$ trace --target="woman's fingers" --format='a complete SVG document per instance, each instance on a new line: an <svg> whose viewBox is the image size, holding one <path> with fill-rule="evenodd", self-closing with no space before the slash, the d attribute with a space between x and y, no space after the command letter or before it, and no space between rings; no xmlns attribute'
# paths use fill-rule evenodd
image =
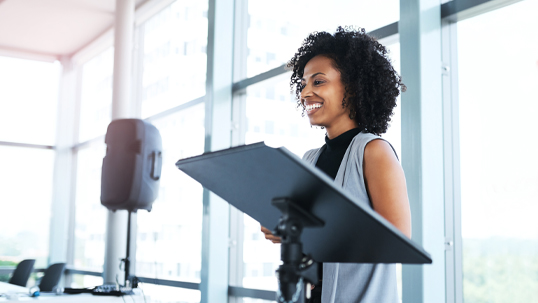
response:
<svg viewBox="0 0 538 303"><path fill-rule="evenodd" d="M280 237L279 237L272 235L265 235L265 238L268 240L272 241L274 243L281 243L281 241Z"/></svg>
<svg viewBox="0 0 538 303"><path fill-rule="evenodd" d="M268 229L262 226L261 227L261 231L265 234L265 238L268 240L269 240L274 243L281 243L281 238L272 234L272 232Z"/></svg>
<svg viewBox="0 0 538 303"><path fill-rule="evenodd" d="M268 229L263 226L261 226L261 231L265 234L272 234L272 232Z"/></svg>

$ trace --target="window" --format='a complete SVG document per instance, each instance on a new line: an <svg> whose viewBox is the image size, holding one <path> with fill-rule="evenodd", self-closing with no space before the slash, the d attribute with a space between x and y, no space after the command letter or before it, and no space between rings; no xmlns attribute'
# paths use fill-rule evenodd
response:
<svg viewBox="0 0 538 303"><path fill-rule="evenodd" d="M105 248L107 209L100 204L102 162L106 152L106 146L103 139L82 147L76 151L77 164L75 206L74 257L73 264L75 268L95 271L99 272L103 271ZM109 48L86 63L82 67L82 78L80 106L79 142L84 142L105 135L107 127L111 120L113 58L114 48ZM72 282L84 285L89 282L79 279Z"/></svg>
<svg viewBox="0 0 538 303"><path fill-rule="evenodd" d="M113 61L114 53L114 49L110 48L83 65L82 72L82 82L80 106L80 114L79 135L78 142L83 142L105 134L107 127L111 120L112 92Z"/></svg>
<svg viewBox="0 0 538 303"><path fill-rule="evenodd" d="M24 259L36 259L35 267L42 268L48 266L54 158L56 153L51 149L18 147L8 146L12 143L25 143L39 145L54 145L56 137L57 102L60 70L60 63L39 62L5 57L0 57L0 135L0 168L2 172L0 179L2 198L2 213L3 217L0 221L0 263L4 266L13 266ZM2 279L8 278L2 274Z"/></svg>
<svg viewBox="0 0 538 303"><path fill-rule="evenodd" d="M95 271L99 272L103 271L105 248L105 237L107 214L107 209L100 203L102 162L106 152L106 145L102 142L94 143L87 147L78 151L77 158L76 196L75 205L76 212L75 219L75 234L74 262L73 264L76 269L82 269Z"/></svg>
<svg viewBox="0 0 538 303"><path fill-rule="evenodd" d="M141 105L142 119L205 95L206 75L207 17L207 1L177 1L143 24L143 71L141 99Z"/></svg>
<svg viewBox="0 0 538 303"><path fill-rule="evenodd" d="M538 114L537 94L538 76L538 21L536 17L538 1L526 0L458 23L459 97L460 142L461 150L461 198L463 253L463 296L465 302L536 302L538 298L536 274L538 270L538 222L535 217L538 212L537 196L538 192L538 144L535 139L536 121Z"/></svg>
<svg viewBox="0 0 538 303"><path fill-rule="evenodd" d="M4 141L48 145L54 145L55 141L58 91L61 67L59 63L52 63L32 61L5 57L0 57L0 129L5 130L0 133L0 141Z"/></svg>
<svg viewBox="0 0 538 303"><path fill-rule="evenodd" d="M2 220L0 220L0 261L12 261L17 263L25 259L36 259L35 268L44 268L48 265L49 249L49 229L51 217L52 187L54 152L50 150L34 149L4 146L0 146L0 165L2 172L0 179L2 198Z"/></svg>
<svg viewBox="0 0 538 303"><path fill-rule="evenodd" d="M334 32L337 27L351 25L364 27L368 32L399 20L399 1L387 0L371 2L363 1L327 1L313 0L289 1L281 0L268 2L262 1L248 0L248 14L250 22L247 32L247 45L249 52L245 58L247 65L246 77L251 77L286 63L294 54L308 34L314 31L324 31Z"/></svg>
<svg viewBox="0 0 538 303"><path fill-rule="evenodd" d="M249 124L244 139L246 144L263 141L268 145L275 147L283 146L300 157L308 150L320 146L324 143L324 130L311 127L306 116L302 117L294 97L290 92L289 85L289 73L282 75L248 87L246 95L246 117ZM260 224L248 216L244 214L243 228L244 236L243 251L244 275L240 287L271 290L277 290L276 276L274 274L280 263L280 245L272 244L264 238L260 231ZM284 96L275 100L275 96Z"/></svg>
<svg viewBox="0 0 538 303"><path fill-rule="evenodd" d="M152 122L159 129L163 144L163 165L158 199L153 203L152 212L138 211L137 267L137 276L194 282L200 282L201 256L203 189L201 185L176 168L175 163L180 159L200 154L204 152L204 120L205 108L203 102L187 109Z"/></svg>

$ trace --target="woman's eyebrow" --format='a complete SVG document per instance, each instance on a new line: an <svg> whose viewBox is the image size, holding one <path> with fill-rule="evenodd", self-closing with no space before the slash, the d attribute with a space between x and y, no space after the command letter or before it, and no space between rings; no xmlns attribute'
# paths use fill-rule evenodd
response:
<svg viewBox="0 0 538 303"><path fill-rule="evenodd" d="M314 77L321 74L322 75L326 75L324 73L320 72L313 74L310 78ZM301 78L301 81L305 81L305 79L303 78Z"/></svg>

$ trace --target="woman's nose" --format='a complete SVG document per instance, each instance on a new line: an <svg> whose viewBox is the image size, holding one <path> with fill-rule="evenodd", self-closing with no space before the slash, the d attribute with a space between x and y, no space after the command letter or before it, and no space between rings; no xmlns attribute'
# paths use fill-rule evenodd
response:
<svg viewBox="0 0 538 303"><path fill-rule="evenodd" d="M301 92L301 99L303 99L303 100L312 95L311 86L307 84L305 84Z"/></svg>

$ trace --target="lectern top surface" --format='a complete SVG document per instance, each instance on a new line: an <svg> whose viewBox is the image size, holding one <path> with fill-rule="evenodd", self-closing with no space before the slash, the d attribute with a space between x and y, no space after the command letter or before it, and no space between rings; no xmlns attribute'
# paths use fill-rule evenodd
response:
<svg viewBox="0 0 538 303"><path fill-rule="evenodd" d="M332 180L316 168L310 165L284 148L271 148L262 143L256 143L213 152L180 160L175 164L178 168L229 203L269 228L275 227L282 213L270 203L274 198L288 198L305 210L324 222L322 227L305 228L302 236L303 252L312 255L315 260L321 262L388 263L397 263L420 264L432 262L430 255L369 207L363 206L344 190L335 186Z"/></svg>

